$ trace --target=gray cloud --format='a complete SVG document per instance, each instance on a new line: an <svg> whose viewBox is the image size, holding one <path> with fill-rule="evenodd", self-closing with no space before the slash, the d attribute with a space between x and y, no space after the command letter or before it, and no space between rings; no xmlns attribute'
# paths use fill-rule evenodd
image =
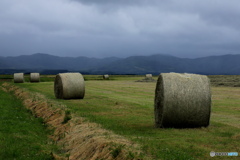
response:
<svg viewBox="0 0 240 160"><path fill-rule="evenodd" d="M120 0L116 1L110 0L71 0L74 1L79 2L85 4L89 4L93 5L91 4L100 5L109 5L121 7L123 6L134 5L138 5L146 3L148 3L148 0ZM151 1L154 2L154 1L155 0Z"/></svg>
<svg viewBox="0 0 240 160"><path fill-rule="evenodd" d="M29 0L0 0L0 55L5 56L9 55L30 54L40 52L63 56L82 56L97 57L116 56L121 57L135 55L147 55L159 53L170 54L182 57L196 57L221 54L239 54L240 32L240 23L237 18L240 16L240 11L238 8L240 1L234 0L229 1L225 0L198 1L184 0L180 1L176 0L165 0L161 1L155 0L150 1L146 0L121 0L117 1L107 0L37 0L33 1Z"/></svg>

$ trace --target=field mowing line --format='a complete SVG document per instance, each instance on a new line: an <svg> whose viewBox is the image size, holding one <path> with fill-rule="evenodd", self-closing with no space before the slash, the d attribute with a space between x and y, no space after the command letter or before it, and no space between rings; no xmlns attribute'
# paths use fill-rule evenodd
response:
<svg viewBox="0 0 240 160"><path fill-rule="evenodd" d="M229 125L235 127L240 128L240 119L239 115L237 118L237 116L229 115L223 113L219 113L215 114L217 113L212 113L212 119L214 119L214 121Z"/></svg>
<svg viewBox="0 0 240 160"><path fill-rule="evenodd" d="M121 81L107 82L102 82L100 85L98 81L94 82L89 82L92 84L88 87L92 89L94 88L103 90L112 91L116 93L120 93L129 94L135 93L138 95L148 96L150 95L154 96L154 94L156 83L152 83L134 82L130 81L126 83ZM131 92L128 91L131 90ZM145 89L148 88L147 90Z"/></svg>
<svg viewBox="0 0 240 160"><path fill-rule="evenodd" d="M154 83L147 83L137 82L127 81L125 84L125 81L119 81L109 82L109 81L102 83L99 84L99 81L92 81L86 83L86 89L87 89L86 93L95 94L95 95L99 94L99 95L107 97L109 99L115 100L119 102L123 101L124 102L132 103L132 105L137 104L141 106L147 106L148 104L148 107L153 108L154 92L155 92L154 88L156 84Z"/></svg>

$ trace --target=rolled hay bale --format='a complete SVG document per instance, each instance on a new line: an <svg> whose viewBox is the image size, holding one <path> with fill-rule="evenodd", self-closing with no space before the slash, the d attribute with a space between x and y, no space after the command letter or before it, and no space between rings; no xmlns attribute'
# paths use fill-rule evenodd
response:
<svg viewBox="0 0 240 160"><path fill-rule="evenodd" d="M109 79L109 75L108 74L104 74L106 75L103 75L103 79Z"/></svg>
<svg viewBox="0 0 240 160"><path fill-rule="evenodd" d="M207 127L209 125L211 108L211 99L210 82L207 76L194 74L189 74L167 73L163 73L159 75L155 91L155 103L154 107L155 117L155 126L157 127L166 128L170 127L179 128Z"/></svg>
<svg viewBox="0 0 240 160"><path fill-rule="evenodd" d="M60 73L56 75L54 85L54 89L55 97L59 99L83 99L85 94L85 85L83 76L79 73Z"/></svg>
<svg viewBox="0 0 240 160"><path fill-rule="evenodd" d="M40 74L38 73L30 73L30 82L40 82Z"/></svg>
<svg viewBox="0 0 240 160"><path fill-rule="evenodd" d="M146 74L145 77L145 79L150 80L152 79L152 74Z"/></svg>
<svg viewBox="0 0 240 160"><path fill-rule="evenodd" d="M14 83L24 83L24 73L14 73Z"/></svg>
<svg viewBox="0 0 240 160"><path fill-rule="evenodd" d="M156 82L156 80L152 78L152 74L146 74L144 79L135 81L136 82Z"/></svg>

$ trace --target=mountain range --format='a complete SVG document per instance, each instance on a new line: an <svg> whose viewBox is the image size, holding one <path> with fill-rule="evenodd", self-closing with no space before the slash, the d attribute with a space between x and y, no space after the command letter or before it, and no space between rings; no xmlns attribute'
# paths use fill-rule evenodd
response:
<svg viewBox="0 0 240 160"><path fill-rule="evenodd" d="M160 73L167 72L192 73L211 75L216 74L240 74L240 55L230 55L212 56L192 59L188 58L181 58L173 56L167 55L159 54L148 56L133 56L125 58L107 57L109 58L91 58L80 56L82 57L63 57L55 56L47 54L39 53L31 55L24 55L13 57L0 57L0 74L12 74L12 72L39 72L42 74L51 74L57 72L65 72L69 71L74 72L80 72L84 74L145 74L150 73L156 75Z"/></svg>

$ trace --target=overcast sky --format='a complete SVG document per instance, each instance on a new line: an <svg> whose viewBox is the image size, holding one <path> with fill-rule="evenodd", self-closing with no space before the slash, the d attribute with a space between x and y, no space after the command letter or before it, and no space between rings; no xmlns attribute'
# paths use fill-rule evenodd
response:
<svg viewBox="0 0 240 160"><path fill-rule="evenodd" d="M212 55L233 54L240 54L240 0L0 0L0 56L6 56L27 55L35 53L46 53L54 55L75 57L77 56L100 57L107 57L111 56L120 57L125 57L135 55L169 54L180 57L188 57L192 58Z"/></svg>

